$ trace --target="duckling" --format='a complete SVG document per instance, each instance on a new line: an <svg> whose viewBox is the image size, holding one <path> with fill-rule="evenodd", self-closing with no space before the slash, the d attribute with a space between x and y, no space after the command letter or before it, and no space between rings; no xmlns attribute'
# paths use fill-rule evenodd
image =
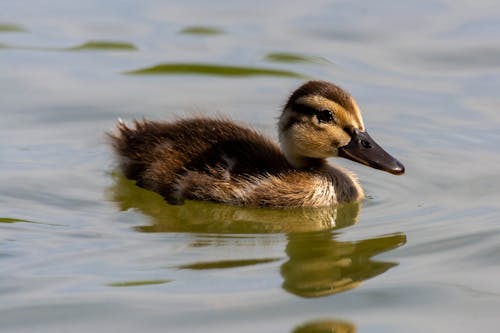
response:
<svg viewBox="0 0 500 333"><path fill-rule="evenodd" d="M343 168L329 164L325 160L330 157L344 157L368 166L395 174L404 174L404 166L380 147L366 132L358 105L349 93L336 85L325 81L308 81L291 94L279 118L278 126L280 147L271 140L253 129L239 125L227 119L200 117L179 120L174 122L136 121L130 127L120 121L117 125L117 132L109 134L114 149L120 159L120 165L126 177L135 181L138 186L160 193L170 204L182 204L185 199L212 201L231 205L278 208L308 208L327 207L342 203L363 200L364 192L356 176Z"/></svg>

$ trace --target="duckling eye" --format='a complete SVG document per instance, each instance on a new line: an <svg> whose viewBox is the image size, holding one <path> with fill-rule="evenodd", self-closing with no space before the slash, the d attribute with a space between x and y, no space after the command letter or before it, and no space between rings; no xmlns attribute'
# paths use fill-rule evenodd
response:
<svg viewBox="0 0 500 333"><path fill-rule="evenodd" d="M316 117L320 123L328 123L333 122L334 119L333 116L332 112L329 110L325 109L317 112Z"/></svg>

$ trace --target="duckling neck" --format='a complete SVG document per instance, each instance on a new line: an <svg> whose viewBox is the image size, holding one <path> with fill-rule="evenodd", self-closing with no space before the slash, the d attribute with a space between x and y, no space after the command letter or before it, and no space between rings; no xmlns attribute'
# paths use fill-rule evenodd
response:
<svg viewBox="0 0 500 333"><path fill-rule="evenodd" d="M349 171L339 166L329 164L325 159L305 157L302 156L298 157L290 158L287 156L290 163L294 168L301 170L311 170L325 175L332 182L335 189L337 200L340 203L345 202L358 201L364 198L364 192L356 176Z"/></svg>
<svg viewBox="0 0 500 333"><path fill-rule="evenodd" d="M325 159L316 158L312 158L303 156L286 156L290 164L296 169L321 169L328 165L328 164Z"/></svg>

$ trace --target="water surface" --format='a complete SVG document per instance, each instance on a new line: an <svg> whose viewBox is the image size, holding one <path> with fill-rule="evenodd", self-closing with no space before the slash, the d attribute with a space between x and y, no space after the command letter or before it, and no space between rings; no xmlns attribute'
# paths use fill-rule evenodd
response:
<svg viewBox="0 0 500 333"><path fill-rule="evenodd" d="M221 1L209 4L200 1L144 2L105 1L67 2L49 0L42 7L32 1L3 3L0 18L0 94L2 103L0 126L0 327L7 332L99 331L246 332L445 332L496 331L498 326L500 259L500 168L499 63L500 5L490 1L353 2L320 0L285 5L277 1L246 3ZM168 206L159 195L138 188L118 173L104 134L120 118L174 119L195 114L224 115L251 126L274 138L276 118L289 93L307 78L330 80L346 88L357 98L372 137L406 165L406 175L398 177L346 161L331 160L357 172L369 197L361 203L314 211L281 211L230 207L208 203L187 202L184 206ZM155 75L127 72L157 68Z"/></svg>

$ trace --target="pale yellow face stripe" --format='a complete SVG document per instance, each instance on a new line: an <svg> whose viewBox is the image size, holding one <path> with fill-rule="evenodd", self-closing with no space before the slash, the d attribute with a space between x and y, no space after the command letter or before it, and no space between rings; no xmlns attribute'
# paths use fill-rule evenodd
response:
<svg viewBox="0 0 500 333"><path fill-rule="evenodd" d="M354 115L355 120L359 126L359 128L361 131L365 131L365 128L359 107L357 103L352 96L350 96L350 100L354 110Z"/></svg>
<svg viewBox="0 0 500 333"><path fill-rule="evenodd" d="M365 129L364 125L358 105L352 97L350 97L351 102L353 106L353 111L349 111L347 110L337 103L325 97L318 95L308 95L300 98L295 102L298 104L302 104L314 108L318 110L326 109L331 110L334 114L336 121L339 126L344 127L348 125L352 126L362 131L366 130Z"/></svg>

